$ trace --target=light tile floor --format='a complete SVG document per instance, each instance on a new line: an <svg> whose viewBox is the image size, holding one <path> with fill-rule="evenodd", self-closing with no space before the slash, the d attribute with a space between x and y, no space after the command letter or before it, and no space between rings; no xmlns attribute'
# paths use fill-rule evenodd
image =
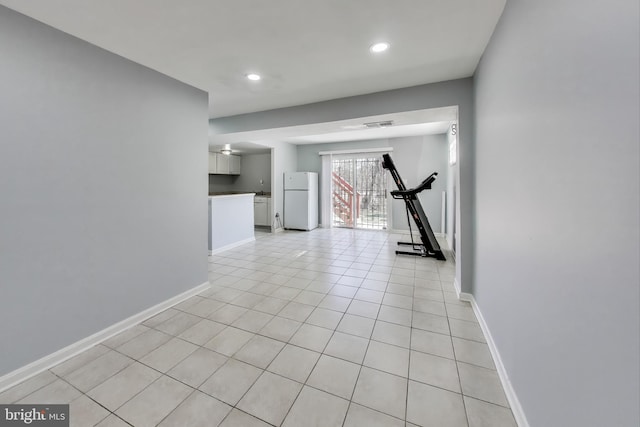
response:
<svg viewBox="0 0 640 427"><path fill-rule="evenodd" d="M381 232L319 229L309 232L262 233L257 241L209 258L210 289L0 394L0 403L71 403L71 426L222 426L351 427L362 426L512 427L516 426L481 329L469 304L457 300L453 287L454 263L394 254L398 235Z"/></svg>

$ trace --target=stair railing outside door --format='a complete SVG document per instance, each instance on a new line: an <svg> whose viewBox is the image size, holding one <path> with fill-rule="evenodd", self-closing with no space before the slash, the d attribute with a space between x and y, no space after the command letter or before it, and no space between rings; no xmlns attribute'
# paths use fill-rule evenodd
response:
<svg viewBox="0 0 640 427"><path fill-rule="evenodd" d="M353 186L338 174L336 172L332 172L333 184L333 198L334 214L342 220L345 226L350 227L354 227L354 221L360 214L360 207L361 197L360 193L354 191ZM356 210L354 218L353 213L353 206L354 196L356 204L355 207Z"/></svg>

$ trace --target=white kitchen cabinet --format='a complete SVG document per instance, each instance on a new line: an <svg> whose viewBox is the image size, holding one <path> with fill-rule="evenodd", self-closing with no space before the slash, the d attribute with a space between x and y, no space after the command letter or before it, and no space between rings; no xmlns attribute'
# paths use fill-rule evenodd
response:
<svg viewBox="0 0 640 427"><path fill-rule="evenodd" d="M217 168L217 174L229 174L229 157L231 156L224 154L217 154L216 162Z"/></svg>
<svg viewBox="0 0 640 427"><path fill-rule="evenodd" d="M260 226L271 226L270 220L271 214L270 215L271 207L271 199L267 197L256 196L254 199L254 224Z"/></svg>
<svg viewBox="0 0 640 427"><path fill-rule="evenodd" d="M241 167L241 156L231 155L229 157L229 174L234 175L240 175Z"/></svg>
<svg viewBox="0 0 640 427"><path fill-rule="evenodd" d="M208 168L209 174L216 174L217 172L217 159L218 153L209 152L209 157L208 155L209 162L209 166Z"/></svg>
<svg viewBox="0 0 640 427"><path fill-rule="evenodd" d="M241 171L241 157L234 155L228 155L220 153L209 152L209 174L214 174L239 175Z"/></svg>

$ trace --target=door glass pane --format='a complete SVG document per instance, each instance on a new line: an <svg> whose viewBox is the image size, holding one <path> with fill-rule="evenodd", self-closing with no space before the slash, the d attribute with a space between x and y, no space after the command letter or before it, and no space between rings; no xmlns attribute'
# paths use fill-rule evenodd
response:
<svg viewBox="0 0 640 427"><path fill-rule="evenodd" d="M353 199L355 194L353 159L334 159L332 162L332 175L333 191L332 195L333 213L333 226L340 227L348 227L352 228L354 225Z"/></svg>
<svg viewBox="0 0 640 427"><path fill-rule="evenodd" d="M373 229L387 229L387 223L386 174L382 166L380 157L373 158L361 158L355 160L356 166L357 201L358 203L356 226L358 228Z"/></svg>
<svg viewBox="0 0 640 427"><path fill-rule="evenodd" d="M366 157L353 159L333 159L332 165L333 195L332 193L333 226L340 227L375 229L387 229L386 175L381 163L381 157Z"/></svg>

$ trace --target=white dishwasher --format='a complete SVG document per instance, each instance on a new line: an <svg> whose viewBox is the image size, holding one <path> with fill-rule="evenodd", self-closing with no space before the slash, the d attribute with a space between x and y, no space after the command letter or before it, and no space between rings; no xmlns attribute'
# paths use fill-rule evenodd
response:
<svg viewBox="0 0 640 427"><path fill-rule="evenodd" d="M259 226L270 226L270 198L265 196L254 196L254 225Z"/></svg>

